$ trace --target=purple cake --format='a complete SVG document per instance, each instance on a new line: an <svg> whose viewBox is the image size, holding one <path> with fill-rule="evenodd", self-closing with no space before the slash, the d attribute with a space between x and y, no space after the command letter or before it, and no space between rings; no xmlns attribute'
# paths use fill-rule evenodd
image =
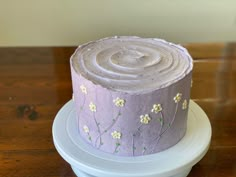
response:
<svg viewBox="0 0 236 177"><path fill-rule="evenodd" d="M142 38L130 36L123 36L106 38L79 46L71 58L71 68L74 100L78 119L78 128L79 134L85 141L98 150L120 156L141 156L156 153L164 150L178 143L185 134L187 121L188 108L190 97L191 78L193 65L192 59L186 49L181 46L159 39L151 38Z"/></svg>

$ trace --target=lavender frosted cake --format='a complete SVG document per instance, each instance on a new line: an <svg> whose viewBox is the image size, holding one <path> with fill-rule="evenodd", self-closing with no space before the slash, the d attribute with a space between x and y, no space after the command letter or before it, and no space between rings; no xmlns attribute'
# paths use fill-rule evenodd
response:
<svg viewBox="0 0 236 177"><path fill-rule="evenodd" d="M185 135L186 129L192 70L193 66L192 59L186 49L180 46L160 39L150 38L142 38L130 36L114 37L106 38L79 46L71 58L71 67L73 91L77 114L79 135L88 143L95 148L99 150L121 156L141 156L156 153L164 150L176 144Z"/></svg>

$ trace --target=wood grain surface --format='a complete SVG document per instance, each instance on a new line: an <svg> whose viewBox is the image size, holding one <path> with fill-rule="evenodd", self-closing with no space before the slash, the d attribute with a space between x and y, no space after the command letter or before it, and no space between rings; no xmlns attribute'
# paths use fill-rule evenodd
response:
<svg viewBox="0 0 236 177"><path fill-rule="evenodd" d="M0 48L0 177L75 177L75 176L69 165L62 159L55 149L52 139L52 123L57 112L67 101L71 99L72 92L69 63L69 59L76 47L25 47L23 48ZM194 59L193 85L190 97L202 107L209 117L212 127L213 132L211 145L209 150L205 157L193 167L189 177L236 177L236 43L220 44L188 44L183 46L188 48Z"/></svg>

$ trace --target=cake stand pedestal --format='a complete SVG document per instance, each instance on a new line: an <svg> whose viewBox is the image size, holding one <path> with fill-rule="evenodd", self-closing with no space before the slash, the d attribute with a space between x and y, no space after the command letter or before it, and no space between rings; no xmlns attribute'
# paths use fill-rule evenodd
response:
<svg viewBox="0 0 236 177"><path fill-rule="evenodd" d="M187 131L185 136L174 146L161 152L155 154L135 157L122 157L98 151L83 141L79 134L78 135L77 121L74 102L71 100L63 106L56 116L53 125L52 131L54 144L58 152L71 166L73 170L78 177L186 177L190 171L193 165L200 161L207 151L208 149L211 137L211 125L204 111L194 102L190 101L188 118Z"/></svg>

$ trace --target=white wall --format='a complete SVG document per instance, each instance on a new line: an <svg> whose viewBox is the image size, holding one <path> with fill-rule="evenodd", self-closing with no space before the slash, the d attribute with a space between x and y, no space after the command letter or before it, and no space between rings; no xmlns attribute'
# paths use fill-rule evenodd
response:
<svg viewBox="0 0 236 177"><path fill-rule="evenodd" d="M51 45L56 46L77 45L85 42L103 37L117 35L134 35L150 37L158 37L167 39L167 40L179 43L194 42L211 42L236 41L236 0L0 0L0 46L40 46Z"/></svg>

